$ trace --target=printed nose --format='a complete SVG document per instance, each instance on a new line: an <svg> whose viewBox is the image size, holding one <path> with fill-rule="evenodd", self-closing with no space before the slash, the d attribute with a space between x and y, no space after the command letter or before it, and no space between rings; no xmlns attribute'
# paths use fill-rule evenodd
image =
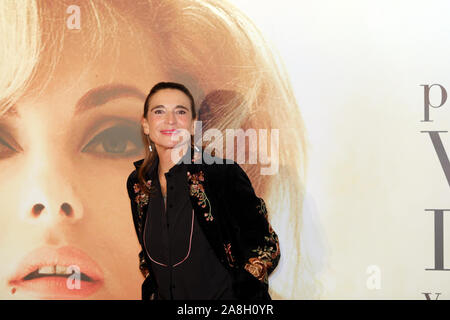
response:
<svg viewBox="0 0 450 320"><path fill-rule="evenodd" d="M66 202L64 202L57 208L53 210L47 207L41 203L37 203L32 206L31 211L29 217L33 220L47 220L47 219L71 222L74 222L80 219L82 216L81 212L77 212L73 207L73 206Z"/></svg>

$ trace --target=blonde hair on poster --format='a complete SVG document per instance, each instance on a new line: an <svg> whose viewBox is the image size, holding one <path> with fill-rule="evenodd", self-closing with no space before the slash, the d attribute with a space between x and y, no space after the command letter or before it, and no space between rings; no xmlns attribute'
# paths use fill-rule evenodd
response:
<svg viewBox="0 0 450 320"><path fill-rule="evenodd" d="M242 165L252 181L257 194L266 200L270 220L280 237L282 257L279 266L271 278L271 295L275 298L311 298L319 294L320 284L316 277L314 267L308 261L308 255L300 252L301 244L302 212L307 163L305 127L283 63L275 56L254 24L236 8L227 2L218 0L134 1L132 6L126 1L0 1L1 61L8 61L1 64L0 92L1 114L7 113L22 96L43 93L58 62L58 58L64 46L64 39L68 32L80 32L85 28L90 28L88 42L82 44L93 60L100 55L105 44L114 43L116 32L127 32L143 43L150 38L155 38L154 47L162 65L176 82L180 82L192 89L198 108L209 93L219 90L236 92L237 96L218 106L223 112L213 113L208 124L225 132L225 128L277 128L280 133L279 156L279 173L271 176L259 175L259 165ZM65 27L65 7L75 4L80 6L82 14L81 30L69 30ZM136 54L146 55L144 51Z"/></svg>

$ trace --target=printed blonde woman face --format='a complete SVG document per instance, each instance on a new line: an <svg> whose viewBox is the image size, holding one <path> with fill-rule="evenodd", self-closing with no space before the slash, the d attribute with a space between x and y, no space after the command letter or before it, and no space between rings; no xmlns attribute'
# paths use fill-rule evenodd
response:
<svg viewBox="0 0 450 320"><path fill-rule="evenodd" d="M157 0L123 1L60 0L30 1L0 1L0 16L8 19L7 23L0 24L0 33L3 45L0 49L2 55L0 85L0 177L7 182L0 184L1 225L0 240L0 261L9 261L0 267L0 299L61 297L139 299L142 277L138 268L138 247L125 186L125 179L134 168L132 162L143 157L141 121L144 101L149 89L159 81L172 81L185 84L196 98L198 119L203 121L203 130L218 128L225 137L225 129L279 129L279 171L273 175L260 175L261 164L241 164L251 180L257 194L267 200L269 218L280 235L280 245L290 254L282 255L278 269L271 277L271 296L275 298L310 298L315 290L315 271L306 249L300 252L304 182L306 163L304 128L300 112L286 74L280 69L259 32L248 18L224 0L185 0L169 1ZM21 279L27 276L28 281L47 279L52 275L61 281L63 274L79 266L82 286L88 290L54 292L39 285L21 286ZM67 30L68 6L80 7L81 26L79 30ZM41 271L33 261L45 256ZM13 101L13 108L8 105L4 101ZM59 252L47 248L64 248Z"/></svg>
<svg viewBox="0 0 450 320"><path fill-rule="evenodd" d="M1 216L0 259L3 263L0 269L0 299L84 298L95 299L140 299L140 286L143 280L137 265L138 246L123 178L130 172L132 161L139 157L142 152L139 121L148 88L166 76L158 66L158 60L148 48L145 58L137 53L135 39L118 34L120 46L114 50L119 53L116 59L108 45L89 70L83 54L83 34L73 34L66 37L61 57L50 83L40 95L33 95L33 86L0 121L0 176L4 183L0 184ZM69 266L80 273L80 287L67 285ZM41 68L37 82L46 81L46 70ZM152 69L143 69L150 64Z"/></svg>

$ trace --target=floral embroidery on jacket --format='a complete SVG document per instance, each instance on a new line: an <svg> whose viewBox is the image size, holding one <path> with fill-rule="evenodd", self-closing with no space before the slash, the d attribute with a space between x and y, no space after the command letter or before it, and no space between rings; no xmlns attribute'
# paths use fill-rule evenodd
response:
<svg viewBox="0 0 450 320"><path fill-rule="evenodd" d="M207 203L208 205L209 211L204 213L204 215L207 221L212 221L214 218L211 213L211 207L208 199L204 190L204 185L203 187L202 181L204 181L204 178L203 171L201 171L197 173L191 174L188 170L187 174L188 178L189 179L191 183L190 188L190 195L198 198L198 204L203 208L205 208Z"/></svg>
<svg viewBox="0 0 450 320"><path fill-rule="evenodd" d="M260 203L261 204L257 205L258 211L261 215L262 213L267 220L268 216L266 206L264 201L261 197L260 199L259 197Z"/></svg>
<svg viewBox="0 0 450 320"><path fill-rule="evenodd" d="M135 200L138 206L138 226L139 232L141 232L142 226L143 207L148 204L149 198L148 194L144 193L146 192L141 191L140 185L138 183L134 183L133 188L135 193L137 193ZM147 180L146 184L149 189L151 185L151 180Z"/></svg>
<svg viewBox="0 0 450 320"><path fill-rule="evenodd" d="M134 192L138 194L135 199L135 200L140 207L142 207L147 204L148 204L148 198L149 200L148 194L147 194L140 190L140 186L138 183L134 183L133 189L134 187ZM147 187L150 188L151 184L151 180L148 180L146 183Z"/></svg>
<svg viewBox="0 0 450 320"><path fill-rule="evenodd" d="M149 271L148 266L145 260L143 251L141 250L139 253L139 268L141 272L144 276L146 279L148 275L149 277Z"/></svg>
<svg viewBox="0 0 450 320"><path fill-rule="evenodd" d="M259 280L264 281L267 285L268 281L268 276L271 271L273 271L273 264L277 265L280 258L280 252L278 236L277 235L272 228L268 220L268 216L266 206L264 200L259 197L260 203L257 207L260 214L263 214L266 219L268 223L268 228L269 234L264 237L265 241L268 245L263 246L259 246L251 251L257 253L257 257L253 257L249 259L244 268Z"/></svg>
<svg viewBox="0 0 450 320"><path fill-rule="evenodd" d="M243 267L256 278L261 281L267 282L268 275L267 274L267 268L265 262L258 258L253 257L249 259L249 263L248 263Z"/></svg>
<svg viewBox="0 0 450 320"><path fill-rule="evenodd" d="M229 266L234 267L235 260L232 254L231 249L231 243L226 243L228 244L224 244L224 247L228 262Z"/></svg>
<svg viewBox="0 0 450 320"><path fill-rule="evenodd" d="M266 205L263 199L259 197L260 203L258 206L257 204L258 212L264 216L267 221L268 221L268 215ZM269 239L265 239L267 240L270 240L272 243L277 244L278 244L278 238L272 227L270 223L268 223L269 230L268 228L268 230L270 235Z"/></svg>

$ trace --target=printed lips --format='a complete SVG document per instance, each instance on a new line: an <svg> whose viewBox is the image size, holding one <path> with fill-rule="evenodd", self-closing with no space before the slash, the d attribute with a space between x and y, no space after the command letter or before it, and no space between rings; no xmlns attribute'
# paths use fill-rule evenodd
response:
<svg viewBox="0 0 450 320"><path fill-rule="evenodd" d="M70 246L66 246L57 249L48 247L43 247L35 250L28 254L20 263L15 274L9 281L9 285L15 287L18 292L22 290L30 292L44 298L51 298L55 299L81 297L87 296L98 290L103 284L103 273L97 264L85 253L81 250Z"/></svg>

